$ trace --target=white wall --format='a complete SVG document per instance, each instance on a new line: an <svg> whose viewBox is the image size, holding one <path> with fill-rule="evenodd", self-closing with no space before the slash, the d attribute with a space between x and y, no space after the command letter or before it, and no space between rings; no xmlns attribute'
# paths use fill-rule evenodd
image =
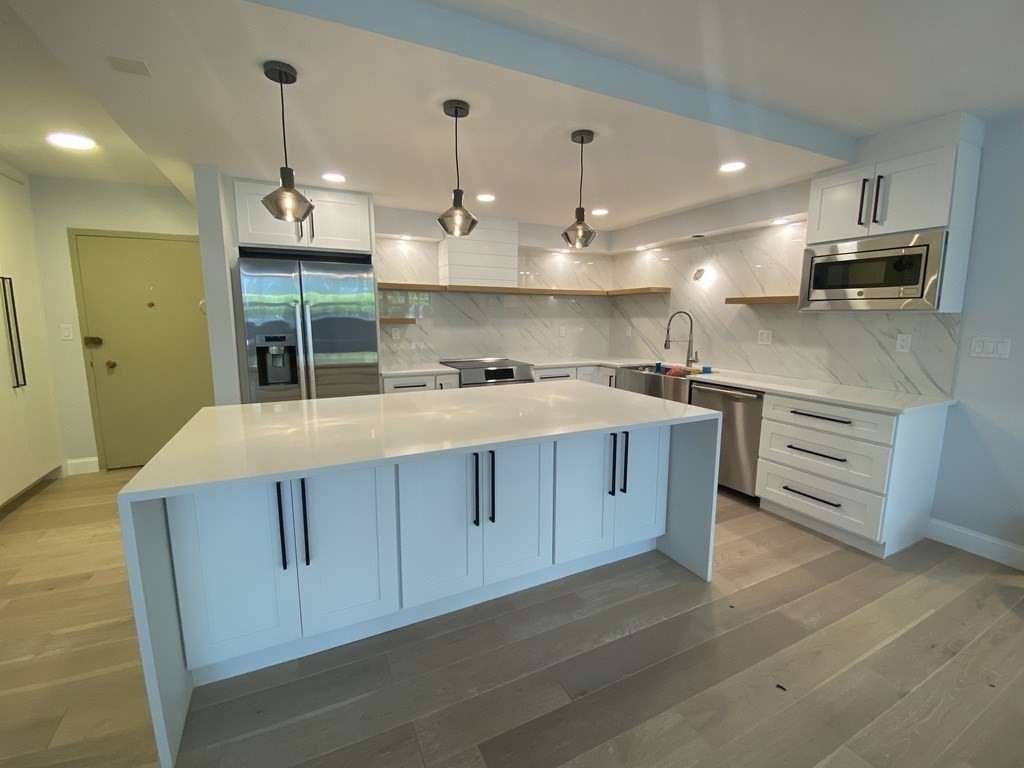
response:
<svg viewBox="0 0 1024 768"><path fill-rule="evenodd" d="M195 207L173 188L48 177L32 177L30 183L37 255L47 324L46 335L49 342L55 375L55 394L65 457L73 469L88 469L97 455L71 266L68 233L69 228L195 235L197 231ZM59 329L61 324L70 324L74 329L73 341L61 341Z"/></svg>
<svg viewBox="0 0 1024 768"><path fill-rule="evenodd" d="M950 410L933 517L1024 547L1024 299L1024 214L1024 112L990 121L987 125L963 318L955 394L960 403ZM968 356L972 336L1014 337L1010 360L975 359Z"/></svg>

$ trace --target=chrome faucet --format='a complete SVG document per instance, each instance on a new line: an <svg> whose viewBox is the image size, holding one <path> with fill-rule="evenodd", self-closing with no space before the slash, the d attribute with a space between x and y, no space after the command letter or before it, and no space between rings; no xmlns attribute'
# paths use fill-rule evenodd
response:
<svg viewBox="0 0 1024 768"><path fill-rule="evenodd" d="M681 314L686 316L689 321L689 332L687 342L686 361L686 365L689 366L699 362L699 358L698 353L693 350L693 320L692 315L686 311L679 310L673 313L670 317L667 325L664 346L666 350L670 350L672 341L670 336L672 321L676 316Z"/></svg>

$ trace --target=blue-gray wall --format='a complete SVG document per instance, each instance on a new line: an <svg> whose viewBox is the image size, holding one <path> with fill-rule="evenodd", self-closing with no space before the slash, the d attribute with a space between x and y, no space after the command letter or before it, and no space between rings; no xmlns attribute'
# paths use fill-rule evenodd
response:
<svg viewBox="0 0 1024 768"><path fill-rule="evenodd" d="M1024 545L1024 112L990 120L986 131L965 304L961 320L955 395L960 401L949 413L934 513L935 518L1020 545ZM972 336L1013 337L1010 360L977 359L969 356Z"/></svg>

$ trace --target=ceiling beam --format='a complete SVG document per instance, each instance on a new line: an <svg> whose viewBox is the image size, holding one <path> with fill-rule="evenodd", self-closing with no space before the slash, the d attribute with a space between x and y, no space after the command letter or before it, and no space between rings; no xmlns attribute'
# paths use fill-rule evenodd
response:
<svg viewBox="0 0 1024 768"><path fill-rule="evenodd" d="M852 161L857 154L855 136L696 87L651 71L488 21L414 0L248 0L263 5L327 20L551 80L845 161Z"/></svg>

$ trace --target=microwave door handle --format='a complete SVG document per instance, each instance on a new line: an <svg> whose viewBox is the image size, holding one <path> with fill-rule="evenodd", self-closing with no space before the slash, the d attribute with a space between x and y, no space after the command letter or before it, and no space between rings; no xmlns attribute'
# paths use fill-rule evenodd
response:
<svg viewBox="0 0 1024 768"><path fill-rule="evenodd" d="M304 308L305 326L304 331L307 348L307 361L309 377L309 395L311 399L317 399L316 380L316 374L314 354L314 344L311 317L311 309L309 300L302 303Z"/></svg>
<svg viewBox="0 0 1024 768"><path fill-rule="evenodd" d="M875 181L874 198L872 210L872 217L871 221L876 224L881 223L878 217L879 215L879 205L882 194L882 182L885 176L881 175L877 175Z"/></svg>
<svg viewBox="0 0 1024 768"><path fill-rule="evenodd" d="M308 399L308 395L306 379L305 334L304 330L301 303L294 300L293 305L295 313L296 341L297 375L300 392L300 399L304 400Z"/></svg>
<svg viewBox="0 0 1024 768"><path fill-rule="evenodd" d="M863 178L861 184L860 197L858 207L858 211L857 224L860 226L866 226L864 212L865 204L865 200L870 182L870 178Z"/></svg>

